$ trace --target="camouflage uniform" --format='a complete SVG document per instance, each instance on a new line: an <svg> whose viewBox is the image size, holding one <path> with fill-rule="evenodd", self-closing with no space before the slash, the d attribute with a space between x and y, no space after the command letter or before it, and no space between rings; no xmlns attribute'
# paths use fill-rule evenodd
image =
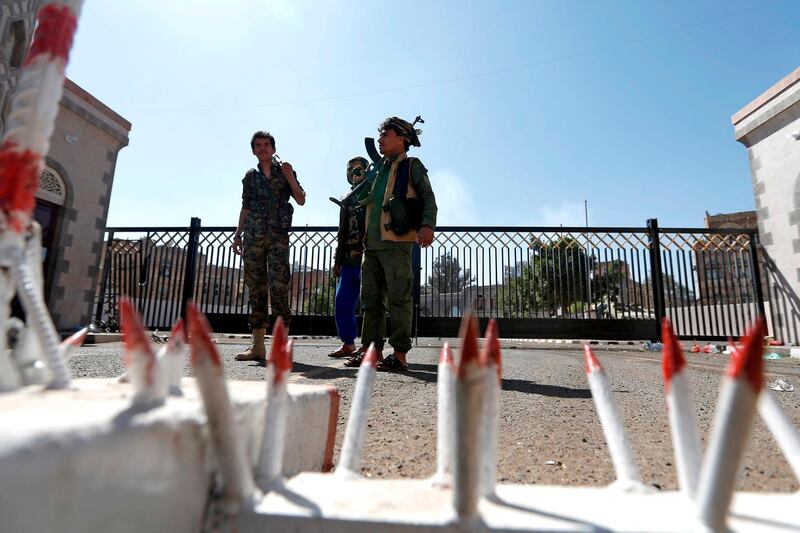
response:
<svg viewBox="0 0 800 533"><path fill-rule="evenodd" d="M249 289L249 304L251 311L248 323L251 329L268 328L270 323L268 308L268 290L274 316L282 316L288 328L292 317L289 305L290 276L289 265L289 231L291 227L293 207L289 202L291 190L278 165L273 165L270 177L263 176L260 164L258 169L249 169L243 180L242 208L249 210L243 233L243 257L245 282Z"/></svg>
<svg viewBox="0 0 800 533"><path fill-rule="evenodd" d="M361 298L364 315L362 330L362 345L367 346L373 341L378 349L382 349L386 332L386 312L388 307L391 324L389 343L396 351L406 353L411 349L411 337L413 312L412 287L413 283L412 260L412 250L415 245L417 232L412 230L407 234L399 236L388 230L383 226L386 215L382 208L386 200L388 183L394 181L394 173L399 161L407 157L403 154L394 159L384 158L379 164L378 172L368 196L362 198L362 204L367 206L365 250L362 261L362 275ZM424 200L422 224L435 229L437 208L434 194L424 165L416 157L411 163L408 189Z"/></svg>

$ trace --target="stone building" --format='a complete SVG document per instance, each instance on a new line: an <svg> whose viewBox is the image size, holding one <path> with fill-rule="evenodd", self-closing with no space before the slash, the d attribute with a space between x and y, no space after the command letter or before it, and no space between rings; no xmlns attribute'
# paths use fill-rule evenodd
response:
<svg viewBox="0 0 800 533"><path fill-rule="evenodd" d="M800 66L732 116L735 138L747 148L752 177L760 240L763 247L768 279L769 299L773 309L775 336L787 342L800 343L800 223Z"/></svg>
<svg viewBox="0 0 800 533"><path fill-rule="evenodd" d="M60 103L55 126L36 198L35 218L42 225L45 296L56 327L62 331L74 330L91 322L94 288L103 247L103 239L117 156L120 150L127 145L130 123L72 81L65 80L63 95ZM0 131L3 127L24 58L31 41L38 1L22 1L5 1L0 4L0 101Z"/></svg>

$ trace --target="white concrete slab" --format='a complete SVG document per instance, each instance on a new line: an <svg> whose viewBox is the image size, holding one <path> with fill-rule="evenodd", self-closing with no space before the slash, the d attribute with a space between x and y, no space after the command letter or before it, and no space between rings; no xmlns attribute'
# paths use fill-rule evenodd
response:
<svg viewBox="0 0 800 533"><path fill-rule="evenodd" d="M480 521L469 525L458 523L452 510L452 491L436 487L426 480L348 480L339 476L303 473L290 480L282 490L267 494L255 512L240 514L236 530L243 533L267 531L340 532L434 532L488 531L497 532L586 532L593 531L678 533L696 530L694 506L679 492L630 493L610 488L585 488L525 485L502 485L497 488L497 498L492 501L484 499L479 505ZM729 523L733 531L774 533L800 530L800 499L797 494L755 493L736 493Z"/></svg>
<svg viewBox="0 0 800 533"><path fill-rule="evenodd" d="M213 457L207 441L204 412L192 378L182 380L185 397L170 397L165 405L146 411L131 411L131 386L107 379L75 380L75 390L43 391L37 386L0 396L0 530L18 532L68 531L73 532L107 531L120 532L163 531L199 531L214 469ZM338 410L338 391L328 386L290 385L288 436L283 474L330 469ZM263 424L265 389L264 382L227 382L247 456L255 465Z"/></svg>

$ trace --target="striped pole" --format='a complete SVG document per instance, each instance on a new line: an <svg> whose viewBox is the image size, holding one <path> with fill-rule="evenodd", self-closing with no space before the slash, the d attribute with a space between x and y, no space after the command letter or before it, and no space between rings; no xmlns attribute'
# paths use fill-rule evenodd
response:
<svg viewBox="0 0 800 533"><path fill-rule="evenodd" d="M641 478L620 416L606 375L599 361L587 343L584 350L587 377L597 411L615 470L617 478L617 485L625 489L637 489L642 488Z"/></svg>
<svg viewBox="0 0 800 533"><path fill-rule="evenodd" d="M279 316L273 326L271 349L266 368L267 389L263 432L261 442L261 449L256 478L257 484L262 491L268 491L281 479L282 467L286 436L286 429L288 410L288 395L287 384L292 365L292 343L288 338L283 318Z"/></svg>
<svg viewBox="0 0 800 533"><path fill-rule="evenodd" d="M124 348L124 361L128 371L129 379L134 389L133 404L137 406L153 406L164 402L166 395L166 381L155 355L145 333L137 312L129 298L123 296L119 302Z"/></svg>
<svg viewBox="0 0 800 533"><path fill-rule="evenodd" d="M36 29L12 99L0 150L0 254L2 266L10 267L19 298L25 310L27 323L36 332L53 376L49 385L52 389L69 387L71 376L59 348L60 340L51 319L42 294L41 276L35 273L42 268L39 260L32 267L26 259L26 242L35 204L35 194L43 165L43 157L48 151L63 86L64 72L76 27L82 0L63 0L43 3L37 15ZM0 326L4 325L6 317L0 315Z"/></svg>
<svg viewBox="0 0 800 533"><path fill-rule="evenodd" d="M756 406L763 379L763 355L764 322L762 317L749 330L742 347L732 353L726 376L722 385L714 425L700 475L697 493L698 514L701 522L707 527L715 531L725 530L726 518L733 494L737 474L756 411Z"/></svg>
<svg viewBox="0 0 800 533"><path fill-rule="evenodd" d="M180 384L184 369L186 341L185 326L182 317L174 325L170 333L167 345L159 351L158 358L163 368L168 389L168 394L175 396L183 396Z"/></svg>
<svg viewBox="0 0 800 533"><path fill-rule="evenodd" d="M454 411L455 379L455 371L451 347L445 342L440 353L437 375L437 469L433 479L434 486L447 487L452 486L455 424Z"/></svg>
<svg viewBox="0 0 800 533"><path fill-rule="evenodd" d="M461 342L457 364L457 371L455 391L456 408L455 431L455 464L453 480L453 498L455 511L459 519L465 521L474 521L477 517L478 511L477 507L480 494L481 452L480 448L482 417L485 383L484 374L486 370L486 361L481 359L477 343L478 327L477 321L473 313L469 312L463 318L459 335Z"/></svg>
<svg viewBox="0 0 800 533"><path fill-rule="evenodd" d="M481 495L487 497L494 495L497 478L497 445L499 426L499 418L498 407L502 381L501 351L500 346L498 325L494 319L490 319L485 334L485 342L481 359L487 362L487 370L484 375L485 381L485 395L483 407L483 426L481 434L481 447L482 453L481 466Z"/></svg>
<svg viewBox="0 0 800 533"><path fill-rule="evenodd" d="M702 459L696 418L691 400L687 376L685 370L686 362L680 346L668 319L664 318L662 324L663 354L662 365L664 381L664 386L673 443L675 450L679 484L681 489L691 498L695 496Z"/></svg>
<svg viewBox="0 0 800 533"><path fill-rule="evenodd" d="M796 478L800 480L800 434L770 391L765 391L759 396L758 407L758 412L775 439L793 471Z"/></svg>
<svg viewBox="0 0 800 533"><path fill-rule="evenodd" d="M225 381L221 360L215 346L211 341L210 328L206 319L191 301L187 305L187 317L191 354L191 362L207 416L210 438L223 481L222 503L225 511L233 513L239 511L242 506L250 507L254 504L255 489L252 474L247 463L242 443L237 436L233 412Z"/></svg>
<svg viewBox="0 0 800 533"><path fill-rule="evenodd" d="M342 448L340 462L336 471L338 475L351 476L358 476L360 472L360 462L369 409L370 399L376 375L377 356L378 352L373 342L369 347L360 365L352 403L342 443Z"/></svg>

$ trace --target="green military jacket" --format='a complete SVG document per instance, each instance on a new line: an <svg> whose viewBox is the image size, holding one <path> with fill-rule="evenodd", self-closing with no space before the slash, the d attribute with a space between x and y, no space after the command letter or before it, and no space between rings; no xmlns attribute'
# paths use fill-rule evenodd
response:
<svg viewBox="0 0 800 533"><path fill-rule="evenodd" d="M394 163L406 156L404 154L395 159L384 158L379 164L378 172L374 182L366 197L362 197L361 203L367 207L365 249L383 249L401 247L411 248L416 238L416 232L410 232L411 236L397 238L391 233L382 228L381 216L383 212L383 206L387 197L387 186L394 178L392 171ZM422 221L422 225L435 229L438 210L435 197L428 176L427 170L419 159L414 158L410 166L409 186L418 197L422 199L424 204Z"/></svg>

